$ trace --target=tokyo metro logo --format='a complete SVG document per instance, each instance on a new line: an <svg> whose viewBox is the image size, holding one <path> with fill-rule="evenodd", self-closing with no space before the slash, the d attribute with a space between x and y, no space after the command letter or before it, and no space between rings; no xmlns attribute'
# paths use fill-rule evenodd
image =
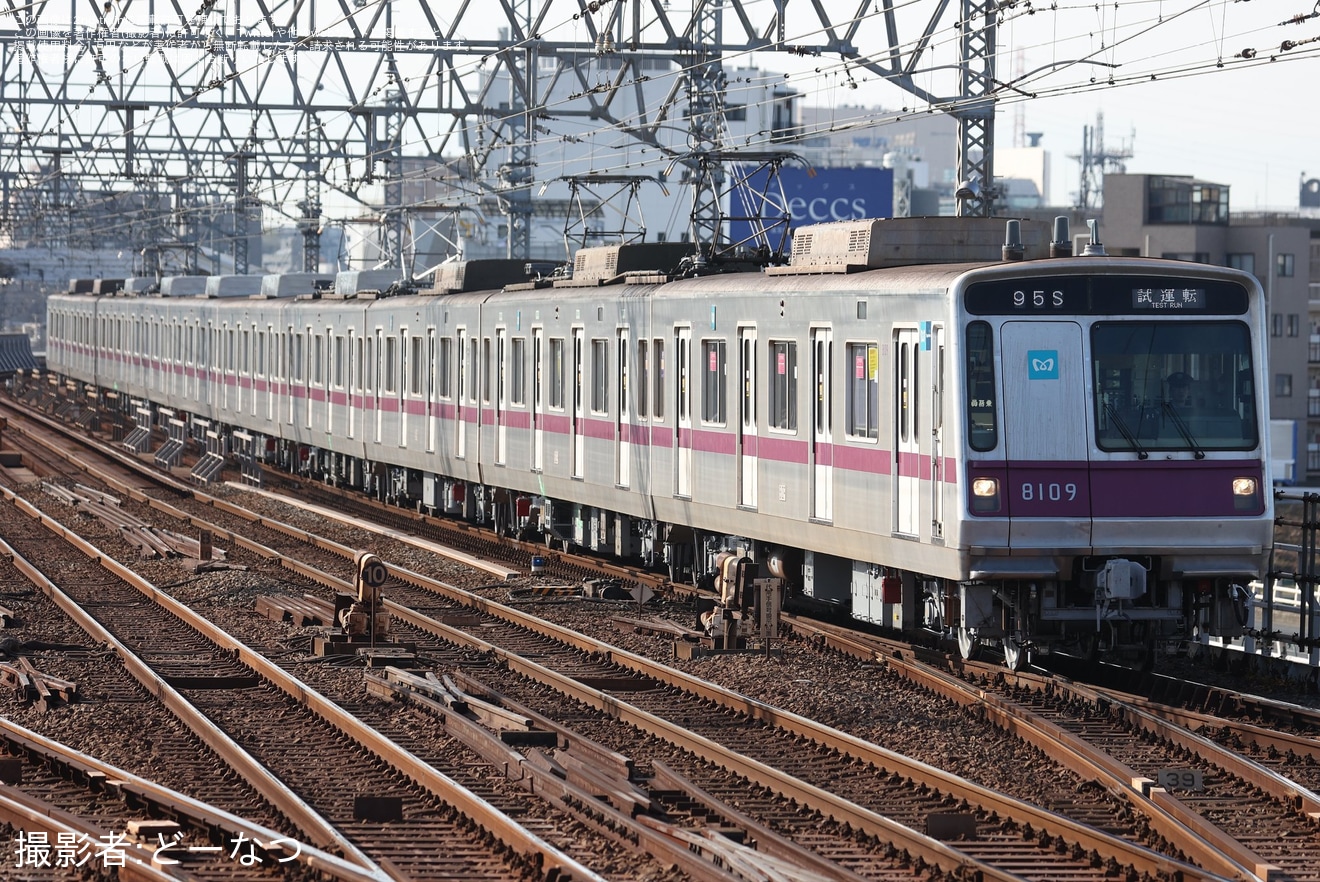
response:
<svg viewBox="0 0 1320 882"><path fill-rule="evenodd" d="M1044 380L1051 379L1055 380L1059 379L1058 366L1058 350L1032 350L1027 352L1028 370L1028 380Z"/></svg>

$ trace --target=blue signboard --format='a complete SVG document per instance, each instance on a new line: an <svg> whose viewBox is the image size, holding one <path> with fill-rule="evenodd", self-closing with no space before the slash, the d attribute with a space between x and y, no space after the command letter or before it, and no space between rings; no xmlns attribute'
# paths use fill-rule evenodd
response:
<svg viewBox="0 0 1320 882"><path fill-rule="evenodd" d="M781 218L786 210L791 218L790 225L795 228L811 224L848 220L891 217L893 209L893 170L869 167L816 169L813 174L803 167L786 165L778 171L787 207L779 205L779 189L773 185L766 191L767 170L761 170L749 179L747 186L734 191L731 199L730 214L733 218L759 216L771 223ZM729 225L732 241L742 241L751 235L751 223L744 220L735 220Z"/></svg>

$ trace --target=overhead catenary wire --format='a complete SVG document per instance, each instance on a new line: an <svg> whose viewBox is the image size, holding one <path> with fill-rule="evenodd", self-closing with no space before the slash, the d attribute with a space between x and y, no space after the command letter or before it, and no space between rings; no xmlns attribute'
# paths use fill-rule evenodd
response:
<svg viewBox="0 0 1320 882"><path fill-rule="evenodd" d="M1083 80L1075 80L1051 86L1037 86L1033 83L1004 84L1020 91L1010 95L1011 89L1005 88L996 97L1001 104L1010 105L1016 101L1055 95L1078 94L1102 88L1119 87L1153 79L1167 79L1206 75L1218 70L1237 69L1248 63L1276 63L1280 60L1306 60L1314 57L1314 48L1306 37L1276 54L1238 58L1239 65L1228 64L1217 51L1213 60L1208 58L1200 62L1138 71L1111 68L1101 77L1089 75ZM617 153L630 153L633 145L624 142L620 147L604 145L598 140L604 135L618 132L619 127L643 122L639 115L614 120L607 126L589 127L577 134L565 133L564 137L592 141L592 149L600 159L592 165L591 172L605 174L634 170L637 161L633 158L612 162L610 156ZM918 112L955 111L961 108L960 102L953 100L921 108L914 104L889 113L876 114L864 120L835 121L803 133L807 135L820 135L880 126ZM782 78L807 93L819 84L838 83L841 77L852 78L857 67L857 59L842 59L838 62L825 62L810 71L789 73ZM554 143L543 141L538 146L538 161L548 167L564 162L566 154L556 150ZM251 194L258 200L268 204L278 202L282 192L277 184L265 182ZM286 56L262 59L240 72L236 71L228 75L231 79L280 62L289 64ZM773 146L770 132L747 136L740 146L751 149ZM1142 20L1149 31L1177 18L1158 6L1159 13ZM568 98L532 108L532 112L552 116L568 104ZM1221 31L1219 38L1220 43L1260 35L1264 29L1258 28L1231 37ZM1121 41L1116 24L1108 31L1114 36L1103 41L1111 56ZM72 117L73 111L65 109L43 135L58 134L60 123ZM1005 11L1005 22L1024 14L1025 4L1016 4ZM100 136L99 149L110 150L115 133L108 132ZM472 161L477 155L470 150L453 155L452 162ZM945 50L952 45L953 35L944 35L932 44ZM144 57L134 66L109 76L123 76L128 70L144 68L150 58ZM680 67L655 77L682 77L689 71ZM788 38L785 42L805 43L813 36L807 33ZM1058 70L1032 72L1040 79L1057 74ZM753 54L749 52L725 56L731 62ZM1216 4L1196 3L1188 9L1210 9ZM200 93L195 93L173 105L176 110ZM418 140L400 144L402 152L417 145ZM934 67L918 71L925 76L935 76ZM655 146L660 158L666 157L666 149ZM499 137L498 129L486 125L493 137ZM193 209L198 212L213 210L213 205ZM472 60L465 68L473 69L481 62ZM33 184L39 187L43 179L34 176ZM331 186L344 186L344 181L329 182ZM401 86L415 77L406 77L401 80ZM472 190L475 196L490 190ZM47 183L60 172L45 177ZM362 12L357 10L339 21ZM1293 18L1279 24L1293 24ZM100 83L94 83L88 88L94 90ZM312 40L316 37L308 36L299 40ZM639 155L649 148L639 147ZM1228 4L1218 4L1222 11ZM93 143L93 153L99 148ZM773 78L767 73L767 82ZM377 5L371 2L366 8Z"/></svg>

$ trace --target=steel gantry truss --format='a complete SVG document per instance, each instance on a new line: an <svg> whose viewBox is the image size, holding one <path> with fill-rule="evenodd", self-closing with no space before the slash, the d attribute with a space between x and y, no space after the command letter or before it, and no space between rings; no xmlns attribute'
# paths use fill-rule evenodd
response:
<svg viewBox="0 0 1320 882"><path fill-rule="evenodd" d="M960 170L991 194L995 3L936 0L900 14L892 0L806 1L770 0L771 14L751 0L351 0L317 4L298 0L202 0L198 6L143 0L72 0L65 6L8 0L0 10L0 240L7 243L126 239L160 254L194 253L208 235L242 272L259 225L285 219L301 231L305 265L316 265L327 203L336 200L381 217L381 262L397 262L405 249L408 177L428 162L454 171L473 208L492 198L505 209L510 256L524 256L538 170L537 140L619 134L650 148L658 167L677 160L691 168L694 187L720 187L720 173L692 157L729 157L720 135L725 59L761 52L825 60L892 81L930 109L954 113L960 121ZM961 70L942 95L930 91L935 72ZM968 209L989 214L990 198L969 201ZM715 212L707 217L693 218L693 230L705 230ZM699 192L694 206L711 205Z"/></svg>

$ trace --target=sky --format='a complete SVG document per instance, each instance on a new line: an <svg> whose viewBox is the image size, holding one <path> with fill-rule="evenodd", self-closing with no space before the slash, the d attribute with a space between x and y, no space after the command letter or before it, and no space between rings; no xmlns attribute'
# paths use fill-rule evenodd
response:
<svg viewBox="0 0 1320 882"><path fill-rule="evenodd" d="M1300 180L1320 177L1320 0L1155 0L1126 3L1070 5L1062 0L1033 9L1027 0L1001 5L996 78L1021 90L1003 89L996 118L995 140L998 147L1013 146L1019 112L1023 131L1043 133L1040 144L1051 153L1051 204L1070 204L1078 185L1084 129L1103 120L1104 145L1108 151L1130 150L1126 172L1181 174L1229 186L1234 210L1296 209ZM936 30L927 62L933 70L918 79L938 94L957 95L957 44L946 13L944 26ZM849 103L876 103L885 107L924 106L912 96L864 71L852 70L858 88L847 95ZM839 100L840 67L799 67L792 84L806 93L815 87L822 103ZM919 18L900 26L900 41L916 36L933 2L920 0L909 7ZM867 24L859 33L858 49L884 48L884 35ZM858 8L855 0L823 0L832 17L842 21ZM785 70L783 56L761 55L758 65ZM1285 39L1299 44L1283 51Z"/></svg>

